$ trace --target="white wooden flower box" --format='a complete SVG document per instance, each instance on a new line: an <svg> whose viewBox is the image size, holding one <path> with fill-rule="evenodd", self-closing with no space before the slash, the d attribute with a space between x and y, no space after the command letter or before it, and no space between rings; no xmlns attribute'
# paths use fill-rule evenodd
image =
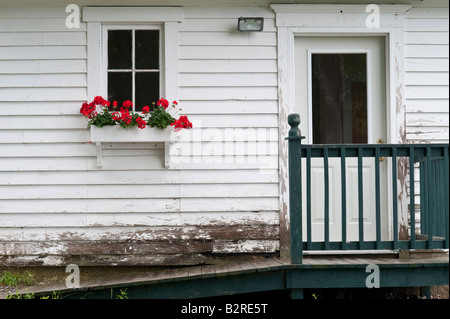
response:
<svg viewBox="0 0 450 319"><path fill-rule="evenodd" d="M102 168L103 162L103 151L106 147L110 149L115 145L121 145L115 143L160 143L164 143L165 167L169 169L170 159L169 144L177 141L176 134L172 134L173 130L173 127L168 127L165 129L154 128L146 126L143 130L137 127L127 128L123 128L118 125L113 126L108 126L102 127L90 126L90 139L91 143L95 143L97 147L97 166Z"/></svg>

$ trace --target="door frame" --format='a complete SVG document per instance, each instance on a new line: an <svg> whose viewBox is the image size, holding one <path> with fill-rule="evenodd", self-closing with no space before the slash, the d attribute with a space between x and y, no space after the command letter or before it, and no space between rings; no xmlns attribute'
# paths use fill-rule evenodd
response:
<svg viewBox="0 0 450 319"><path fill-rule="evenodd" d="M366 20L371 13L367 11L367 4L345 5L334 4L330 5L288 4L272 4L271 8L275 13L277 33L278 63L278 92L279 132L280 140L279 145L280 235L280 253L282 257L289 257L289 215L288 144L281 138L286 136L289 129L287 121L288 114L293 113L295 104L294 40L295 36L337 36L341 37L360 36L385 36L386 64L386 89L387 143L404 143L406 139L405 110L404 53L404 17L411 5L379 5L380 17L380 25L376 28L366 27ZM408 226L406 178L400 175L406 174L406 165L403 170L398 170L398 180L400 184L398 188L399 227L407 232Z"/></svg>

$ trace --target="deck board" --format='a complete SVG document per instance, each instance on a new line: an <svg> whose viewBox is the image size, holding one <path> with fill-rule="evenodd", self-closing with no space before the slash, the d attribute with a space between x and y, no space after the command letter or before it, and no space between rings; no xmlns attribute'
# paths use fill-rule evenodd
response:
<svg viewBox="0 0 450 319"><path fill-rule="evenodd" d="M240 265L240 266L242 269L244 273L249 273L256 272L256 268L257 269L254 265L249 262L245 262L241 264Z"/></svg>
<svg viewBox="0 0 450 319"><path fill-rule="evenodd" d="M149 281L154 281L159 282L159 281L161 277L166 271L167 270L157 270L159 271L152 272L151 271L146 279Z"/></svg>
<svg viewBox="0 0 450 319"><path fill-rule="evenodd" d="M322 256L309 257L303 258L303 264L299 265L290 264L288 260L277 258L265 258L241 260L239 259L235 260L231 259L226 261L219 260L215 263L186 267L169 267L165 269L157 268L143 271L139 273L124 273L120 276L116 276L108 278L98 278L94 280L81 280L81 289L86 288L103 289L136 285L159 285L163 284L180 283L184 281L206 279L223 278L229 276L246 275L255 276L259 274L264 275L275 271L294 270L292 271L311 270L325 270L354 269L364 268L371 264L375 264L385 268L396 269L442 267L448 266L449 261L447 253L442 255L425 258L413 258L409 259L351 256L342 256L338 257ZM57 284L53 283L45 285L38 285L27 287L23 293L43 293L56 290L65 291L71 291L65 287L65 282L61 282Z"/></svg>
<svg viewBox="0 0 450 319"><path fill-rule="evenodd" d="M185 280L185 278L187 278L189 274L189 269L186 267L182 267L184 268L179 268L177 272L174 277L175 281L178 281Z"/></svg>
<svg viewBox="0 0 450 319"><path fill-rule="evenodd" d="M283 268L284 266L278 262L274 259L267 259L264 261L270 268L270 270L274 270Z"/></svg>
<svg viewBox="0 0 450 319"><path fill-rule="evenodd" d="M215 277L216 276L216 272L214 266L210 265L206 266L203 266L201 267L202 277L205 278Z"/></svg>
<svg viewBox="0 0 450 319"><path fill-rule="evenodd" d="M254 265L258 273L259 272L269 271L271 267L265 260L260 260L256 261L252 261L251 264Z"/></svg>
<svg viewBox="0 0 450 319"><path fill-rule="evenodd" d="M171 282L175 280L175 275L177 271L177 269L167 269L162 275L159 280L161 282Z"/></svg>
<svg viewBox="0 0 450 319"><path fill-rule="evenodd" d="M188 278L191 279L195 279L199 277L201 277L201 267L197 267L193 266L195 267L190 267L189 270Z"/></svg>
<svg viewBox="0 0 450 319"><path fill-rule="evenodd" d="M228 274L229 272L228 268L224 265L219 265L215 266L216 277L217 276L224 276Z"/></svg>
<svg viewBox="0 0 450 319"><path fill-rule="evenodd" d="M244 273L244 271L240 266L239 264L229 264L231 265L226 265L229 274L233 274L235 275Z"/></svg>

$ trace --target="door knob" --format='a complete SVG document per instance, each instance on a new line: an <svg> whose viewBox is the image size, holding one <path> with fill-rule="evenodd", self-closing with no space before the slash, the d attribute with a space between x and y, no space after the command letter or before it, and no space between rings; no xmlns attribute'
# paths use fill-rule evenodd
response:
<svg viewBox="0 0 450 319"><path fill-rule="evenodd" d="M382 138L378 138L377 140L377 144L384 144L384 139ZM380 161L384 161L385 157L379 157L379 161L382 162Z"/></svg>

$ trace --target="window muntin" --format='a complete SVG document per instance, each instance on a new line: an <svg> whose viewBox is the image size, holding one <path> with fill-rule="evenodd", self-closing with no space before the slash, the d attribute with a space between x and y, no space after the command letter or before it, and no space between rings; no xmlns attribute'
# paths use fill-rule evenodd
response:
<svg viewBox="0 0 450 319"><path fill-rule="evenodd" d="M156 102L160 97L161 77L161 31L157 28L144 29L142 28L133 28L129 27L124 29L107 28L107 90L108 100L113 101L117 101L120 105L125 100L133 100L134 111L141 111L144 106L152 106L152 102Z"/></svg>

